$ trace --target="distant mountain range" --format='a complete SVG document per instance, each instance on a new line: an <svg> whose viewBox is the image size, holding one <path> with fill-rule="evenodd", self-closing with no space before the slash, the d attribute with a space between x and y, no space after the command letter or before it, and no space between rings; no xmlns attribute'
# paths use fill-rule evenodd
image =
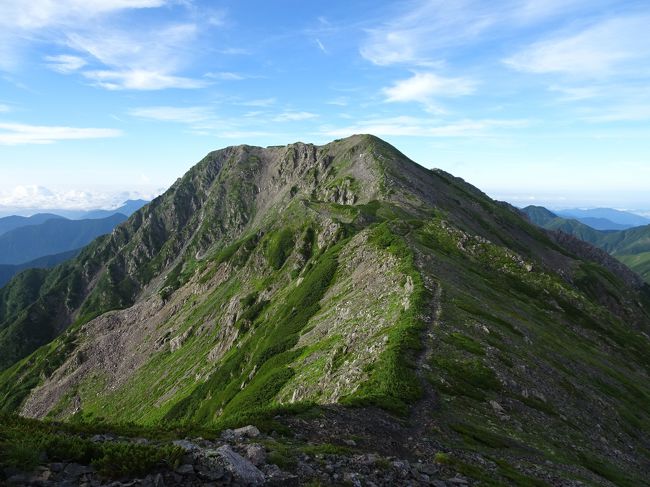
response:
<svg viewBox="0 0 650 487"><path fill-rule="evenodd" d="M600 230L623 230L639 226L650 225L650 219L630 212L606 208L597 208L593 209L571 209L556 211L556 215L566 218L574 219L595 229Z"/></svg>
<svg viewBox="0 0 650 487"><path fill-rule="evenodd" d="M150 201L138 199L136 200L127 200L118 208L108 210L104 209L84 210L56 209L28 208L15 208L9 211L5 208L0 214L9 215L0 219L0 229L1 223L4 219L14 220L26 217L18 217L15 215L32 215L45 214L56 217L62 217L75 220L86 219L94 219L105 218L111 215L119 213L129 216L141 208Z"/></svg>
<svg viewBox="0 0 650 487"><path fill-rule="evenodd" d="M121 222L149 202L142 200L128 200L119 208L112 210L73 211L65 210L50 210L53 212L40 212L30 216L11 215L0 219L0 288L6 284L13 276L27 269L45 269L53 267L77 255L80 249L99 236L110 232Z"/></svg>
<svg viewBox="0 0 650 487"><path fill-rule="evenodd" d="M78 255L81 249L76 249L58 254L45 256L22 264L16 265L0 264L0 288L6 284L17 274L28 269L49 269Z"/></svg>
<svg viewBox="0 0 650 487"><path fill-rule="evenodd" d="M115 214L122 214L128 217L144 206L149 202L145 200L140 199L136 200L128 200L121 206L113 210L105 210L101 209L82 212L78 214L75 212L54 212L71 219L99 219L108 217Z"/></svg>
<svg viewBox="0 0 650 487"><path fill-rule="evenodd" d="M598 230L576 219L565 218L554 213L545 208L537 206L528 206L522 210L533 223L549 230L561 231L592 244L606 251L628 266L643 277L646 281L650 282L650 225L637 226L623 230ZM608 215L624 214L639 217L636 219L624 217L629 221L641 221L639 216L613 210L603 210L603 212L615 212Z"/></svg>
<svg viewBox="0 0 650 487"><path fill-rule="evenodd" d="M0 235L0 264L19 265L45 256L63 253L83 247L99 236L111 232L115 226L127 219L126 215L116 214L104 219L72 220L57 218L48 220L38 225L31 225L18 228Z"/></svg>
<svg viewBox="0 0 650 487"><path fill-rule="evenodd" d="M64 218L62 216L50 213L40 213L27 217L14 215L2 218L0 218L0 235L1 235L17 228L41 224L48 220Z"/></svg>

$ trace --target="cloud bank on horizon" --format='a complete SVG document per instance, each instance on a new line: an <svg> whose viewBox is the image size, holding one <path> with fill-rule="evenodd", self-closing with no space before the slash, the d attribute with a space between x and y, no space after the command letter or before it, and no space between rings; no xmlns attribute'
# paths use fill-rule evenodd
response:
<svg viewBox="0 0 650 487"><path fill-rule="evenodd" d="M63 189L54 190L41 186L32 185L30 186L18 186L10 190L0 190L0 214L11 213L33 213L32 209L37 211L48 210L80 210L103 209L114 209L119 207L127 200L143 199L149 201L162 193L163 189L146 192L134 191L89 190Z"/></svg>
<svg viewBox="0 0 650 487"><path fill-rule="evenodd" d="M233 144L282 144L300 140L320 143L357 133L372 133L387 140L418 162L457 174L494 196L516 203L529 200L552 206L608 205L629 208L650 208L646 195L650 178L650 68L650 4L641 0L507 0L498 3L482 0L333 1L318 5L311 2L240 2L193 0L43 0L2 0L0 10L0 206L19 206L30 199L46 204L97 204L125 191L148 193L170 184L209 150ZM60 191L26 190L37 186L74 188ZM110 189L91 193L83 189L100 183Z"/></svg>

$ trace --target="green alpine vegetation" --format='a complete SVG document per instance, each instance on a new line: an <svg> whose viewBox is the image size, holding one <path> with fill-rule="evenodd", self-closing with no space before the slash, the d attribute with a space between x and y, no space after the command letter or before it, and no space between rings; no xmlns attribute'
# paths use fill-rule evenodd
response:
<svg viewBox="0 0 650 487"><path fill-rule="evenodd" d="M0 291L0 410L9 429L0 442L16 446L23 430L38 432L3 462L33 462L32 449L57 453L62 446L49 436L57 424L82 457L100 469L116 458L140 458L145 465L173 464L178 452L158 443L147 449L98 449L71 434L109 424L137 429L135 435L159 435L162 424L171 431L214 431L252 423L276 435L266 446L274 462L292 469L300 455L346 454L354 444L366 451L401 451L411 459L448 466L482 485L575 485L642 485L650 474L650 286L613 258L584 243L535 226L514 207L493 200L464 181L442 171L419 166L384 141L369 135L358 135L321 146L300 143L278 147L235 146L210 153L164 193L105 236L98 238L75 258L52 269L24 271ZM610 241L630 255L643 255L643 243L628 237ZM325 436L320 444L299 444L300 435L315 431ZM340 430L353 439L341 445ZM125 471L137 467L125 460Z"/></svg>

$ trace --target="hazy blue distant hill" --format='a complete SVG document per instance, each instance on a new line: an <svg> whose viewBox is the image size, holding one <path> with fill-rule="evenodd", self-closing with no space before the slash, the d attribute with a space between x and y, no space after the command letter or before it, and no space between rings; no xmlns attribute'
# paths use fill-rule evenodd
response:
<svg viewBox="0 0 650 487"><path fill-rule="evenodd" d="M635 227L632 225L622 224L614 222L605 218L586 217L584 218L575 218L580 222L589 226L597 230L624 230Z"/></svg>
<svg viewBox="0 0 650 487"><path fill-rule="evenodd" d="M554 212L559 216L581 220L588 218L604 219L616 224L625 226L628 228L636 226L641 226L650 224L650 219L630 212L618 210L610 208L598 208L594 209L567 209ZM588 223L583 221L583 223Z"/></svg>
<svg viewBox="0 0 650 487"><path fill-rule="evenodd" d="M15 265L25 263L44 256L58 254L83 247L99 236L111 232L115 226L126 220L126 216L117 214L104 219L84 220L50 219L41 224L17 228L0 236L0 264Z"/></svg>
<svg viewBox="0 0 650 487"><path fill-rule="evenodd" d="M32 261L17 265L0 264L0 288L10 281L12 277L21 272L28 269L49 269L78 255L81 249L76 249L57 254L41 257Z"/></svg>
<svg viewBox="0 0 650 487"><path fill-rule="evenodd" d="M531 205L523 209L524 212L532 222L539 226L544 226L549 224L558 218L558 216L547 209L543 207L539 206L535 206Z"/></svg>
<svg viewBox="0 0 650 487"><path fill-rule="evenodd" d="M120 207L114 210L95 210L84 213L80 219L96 219L105 218L114 214L120 213L128 217L144 206L149 202L145 200L139 199L137 200L128 200Z"/></svg>
<svg viewBox="0 0 650 487"><path fill-rule="evenodd" d="M33 218L27 216L32 214L35 218L39 214L45 214L51 217L65 218L74 220L91 219L99 219L120 213L128 217L150 202L146 200L138 199L136 200L126 200L120 207L113 209L76 210L66 209L53 209L31 208L11 208L5 207L0 210L0 216L5 215L0 221L6 218L10 221L14 220L19 221L23 218ZM38 224L45 220L41 220Z"/></svg>
<svg viewBox="0 0 650 487"><path fill-rule="evenodd" d="M0 235L1 235L17 228L34 225L38 225L48 220L55 219L61 219L62 217L58 215L50 213L40 213L27 217L14 215L2 218L0 218Z"/></svg>
<svg viewBox="0 0 650 487"><path fill-rule="evenodd" d="M543 207L530 205L522 210L533 223L546 229L560 231L574 236L590 243L595 244L602 238L602 232L595 229L575 219L570 219L561 217Z"/></svg>

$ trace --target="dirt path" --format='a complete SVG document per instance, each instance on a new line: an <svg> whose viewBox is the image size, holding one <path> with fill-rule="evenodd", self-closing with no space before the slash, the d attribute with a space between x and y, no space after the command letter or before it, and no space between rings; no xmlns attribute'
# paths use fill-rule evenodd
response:
<svg viewBox="0 0 650 487"><path fill-rule="evenodd" d="M422 311L422 317L426 326L421 335L423 348L420 352L416 362L416 373L420 381L422 389L422 397L411 407L409 415L404 425L403 435L404 447L411 455L425 461L431 461L436 452L440 451L441 446L435 437L436 423L432 414L437 405L438 398L435 389L428 380L427 375L430 370L430 364L435 349L436 331L441 325L443 288L437 279L425 271L432 268L432 263L425 256L416 254L416 265L420 272L429 297L426 307Z"/></svg>
<svg viewBox="0 0 650 487"><path fill-rule="evenodd" d="M422 398L412 406L409 423L412 434L420 437L433 422L431 412L436 404L437 398L436 393L426 376L430 369L430 362L434 352L435 331L441 324L442 307L441 303L443 290L441 285L429 276L423 275L425 287L431 296L423 317L426 323L426 327L422 334L423 349L416 362L416 372L420 380L423 392Z"/></svg>

